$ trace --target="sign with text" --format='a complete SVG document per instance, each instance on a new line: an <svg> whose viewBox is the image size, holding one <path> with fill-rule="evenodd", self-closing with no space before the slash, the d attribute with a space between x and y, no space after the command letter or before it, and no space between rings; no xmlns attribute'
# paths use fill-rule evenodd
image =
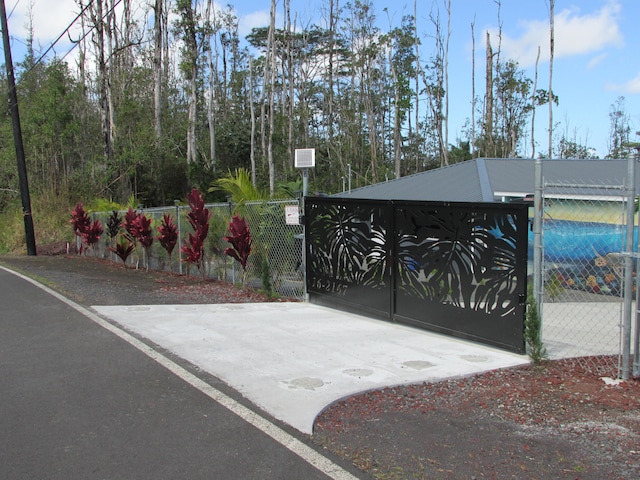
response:
<svg viewBox="0 0 640 480"><path fill-rule="evenodd" d="M291 205L289 206L285 206L285 223L288 225L300 225L299 218L299 207L296 205Z"/></svg>

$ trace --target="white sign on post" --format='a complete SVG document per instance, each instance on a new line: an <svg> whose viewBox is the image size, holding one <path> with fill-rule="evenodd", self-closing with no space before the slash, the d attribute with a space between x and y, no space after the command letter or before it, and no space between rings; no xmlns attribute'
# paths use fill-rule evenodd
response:
<svg viewBox="0 0 640 480"><path fill-rule="evenodd" d="M285 223L288 225L300 225L299 218L299 207L296 205L291 205L289 206L285 206Z"/></svg>

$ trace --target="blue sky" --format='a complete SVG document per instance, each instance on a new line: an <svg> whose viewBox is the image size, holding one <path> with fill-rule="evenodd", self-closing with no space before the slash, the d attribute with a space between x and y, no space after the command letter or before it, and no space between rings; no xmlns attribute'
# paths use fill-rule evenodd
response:
<svg viewBox="0 0 640 480"><path fill-rule="evenodd" d="M556 135L564 132L569 138L592 147L602 156L608 152L610 108L619 96L624 96L632 132L640 131L640 0L555 0L555 52L553 88L561 103L553 110ZM490 31L495 50L498 42L498 10L495 0L451 0L451 35L449 56L450 98L450 143L454 143L470 113L472 56L471 23L475 21L476 57L476 93L483 92L485 31ZM548 0L502 0L500 18L502 25L502 57L517 60L528 76L533 79L538 45L542 51L538 69L538 88L549 88L548 42L549 34ZM74 0L5 0L10 16L9 23L15 62L20 61L21 41L26 34L26 11L31 3L36 41L44 50L72 21L78 10ZM270 0L229 0L239 15L241 34L245 36L254 26L268 25ZM441 20L447 22L442 0L418 0L418 32L423 37L422 56L427 59L432 49L432 42L428 37L433 31L429 18L430 11L439 5ZM402 16L413 13L413 0L381 0L374 3L379 26L383 31L389 24L389 16L397 26ZM325 24L323 0L291 0L292 16L297 17L297 24ZM547 151L548 107L541 107L536 114L537 151ZM69 47L63 43L55 49L59 55L64 54ZM281 13L283 2L278 0L277 7ZM637 142L640 138L632 134L632 140Z"/></svg>

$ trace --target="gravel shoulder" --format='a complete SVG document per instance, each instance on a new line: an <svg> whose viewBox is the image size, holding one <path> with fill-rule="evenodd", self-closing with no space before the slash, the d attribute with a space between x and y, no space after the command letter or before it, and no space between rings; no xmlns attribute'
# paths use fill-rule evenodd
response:
<svg viewBox="0 0 640 480"><path fill-rule="evenodd" d="M548 362L539 367L531 366L490 372L471 377L430 384L411 385L370 392L349 398L328 408L317 420L312 441L350 461L363 471L379 479L559 478L564 479L640 479L640 383L638 379L612 384L605 382L598 371L584 367L582 362L564 360ZM0 256L0 264L32 277L83 305L173 304L257 302L269 301L263 294L223 282L179 275L128 268L106 261L72 255L41 256Z"/></svg>

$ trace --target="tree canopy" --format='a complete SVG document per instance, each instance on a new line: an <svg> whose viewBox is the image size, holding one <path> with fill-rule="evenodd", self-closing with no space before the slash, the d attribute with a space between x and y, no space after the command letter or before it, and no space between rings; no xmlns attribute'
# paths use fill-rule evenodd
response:
<svg viewBox="0 0 640 480"><path fill-rule="evenodd" d="M124 202L133 195L138 202L149 206L174 203L195 187L208 193L210 199L223 199L219 189L209 187L229 181L229 172L243 172L242 183L251 182L254 191L275 194L275 187L300 180L293 161L295 148L316 148L316 167L311 173L315 191L340 192L348 179L353 188L480 156L521 157L531 113L550 96L535 87L515 60L503 59L487 46L492 88L470 104L478 110L473 134L464 135L452 145L448 140L448 76L449 0L435 2L430 16L431 44L418 37L415 16L407 15L382 32L372 0L358 0L348 3L325 0L323 25L305 25L297 15L293 21L287 0L279 14L273 0L270 26L253 30L245 39L240 37L237 17L232 6L222 8L209 0L156 0L144 3L145 15L138 15L126 1L116 15L109 0L94 0L82 16L86 36L79 39L74 59L53 58L36 64L33 44L18 68L18 89L26 156L32 190L66 196L70 201L98 197ZM0 124L0 209L16 196L17 183L10 119L3 115ZM618 154L630 131L622 100L611 110L612 154ZM588 153L589 148L563 136L557 141L560 156ZM275 15L285 18L281 27L275 27ZM0 94L7 94L3 81Z"/></svg>

